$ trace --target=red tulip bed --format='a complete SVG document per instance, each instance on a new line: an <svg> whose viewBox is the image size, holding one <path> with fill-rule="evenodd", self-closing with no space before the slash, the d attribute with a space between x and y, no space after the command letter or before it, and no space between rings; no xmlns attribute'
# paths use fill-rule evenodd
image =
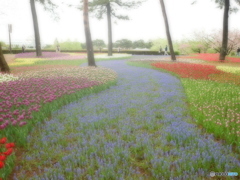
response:
<svg viewBox="0 0 240 180"><path fill-rule="evenodd" d="M38 122L42 121L51 116L51 112L58 110L62 106L76 100L85 95L93 92L97 92L106 88L115 83L116 79L116 73L110 69L98 67L84 67L72 66L71 63L68 65L57 65L59 64L51 65L32 66L24 67L26 66L15 67L13 77L7 77L0 73L0 76L4 77L0 83L0 178L6 178L11 172L14 165L14 148L16 143L16 148L26 146L26 138L29 132L34 126ZM6 144L8 139L10 143Z"/></svg>
<svg viewBox="0 0 240 180"><path fill-rule="evenodd" d="M194 54L193 56L187 56L183 58L198 59L203 60L211 62L213 61L218 62L219 60L219 54L217 53L213 54L207 53L202 53L198 54ZM238 62L236 63L240 62L240 56L239 58L235 57L226 57L226 60L229 62L236 62L234 63Z"/></svg>
<svg viewBox="0 0 240 180"><path fill-rule="evenodd" d="M181 76L180 77L184 78L203 79L209 79L209 76L212 74L222 74L223 72L219 70L217 70L215 66L211 65L196 64L188 63L155 63L151 65L155 66L153 67L161 68L166 70L177 74Z"/></svg>
<svg viewBox="0 0 240 180"><path fill-rule="evenodd" d="M225 139L224 140L233 145L236 151L240 152L240 108L239 104L240 86L240 76L233 74L224 72L220 70L216 69L216 66L204 64L181 63L177 62L172 63L160 62L158 63L152 63L151 65L156 68L163 69L169 72L172 72L180 77L186 93L187 97L188 97L189 107L193 116L197 123L207 131L214 134L217 138ZM215 54L206 59L210 61L214 60ZM203 55L205 58L207 57Z"/></svg>

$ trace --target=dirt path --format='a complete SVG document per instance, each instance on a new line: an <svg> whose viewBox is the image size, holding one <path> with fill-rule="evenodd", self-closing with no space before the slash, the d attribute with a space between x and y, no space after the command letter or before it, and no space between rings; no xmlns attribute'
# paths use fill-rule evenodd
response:
<svg viewBox="0 0 240 180"><path fill-rule="evenodd" d="M15 55L13 54L4 54L5 59L7 62L8 63L12 63L14 61L15 57Z"/></svg>

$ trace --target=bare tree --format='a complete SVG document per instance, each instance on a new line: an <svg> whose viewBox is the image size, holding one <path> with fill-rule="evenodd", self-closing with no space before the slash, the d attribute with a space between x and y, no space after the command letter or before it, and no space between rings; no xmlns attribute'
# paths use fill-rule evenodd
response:
<svg viewBox="0 0 240 180"><path fill-rule="evenodd" d="M171 58L173 61L177 59L176 58L174 52L172 41L169 28L167 15L166 12L165 7L164 0L160 0L161 8L162 8L162 12L165 24L166 32L169 46L171 57Z"/></svg>
<svg viewBox="0 0 240 180"><path fill-rule="evenodd" d="M219 60L223 61L223 59L224 61L227 54L228 38L228 31L229 21L228 23L229 14L230 0L225 0L224 7L223 25L222 46L221 48Z"/></svg>
<svg viewBox="0 0 240 180"><path fill-rule="evenodd" d="M4 73L10 73L10 69L3 55L1 42L0 44L0 71Z"/></svg>
<svg viewBox="0 0 240 180"><path fill-rule="evenodd" d="M94 56L92 41L91 36L90 28L89 24L88 9L88 0L84 0L83 9L84 26L86 42L87 49L88 61L88 65L91 66L96 66Z"/></svg>
<svg viewBox="0 0 240 180"><path fill-rule="evenodd" d="M35 38L36 54L38 56L42 56L41 43L39 30L37 14L36 11L35 2L39 2L42 6L43 5L45 10L49 11L54 12L54 10L57 6L53 3L52 2L51 0L30 0L31 9L33 21L34 29Z"/></svg>
<svg viewBox="0 0 240 180"><path fill-rule="evenodd" d="M31 9L33 21L34 29L35 39L36 55L38 56L42 56L41 46L40 37L38 24L38 20L35 6L35 0L30 0Z"/></svg>

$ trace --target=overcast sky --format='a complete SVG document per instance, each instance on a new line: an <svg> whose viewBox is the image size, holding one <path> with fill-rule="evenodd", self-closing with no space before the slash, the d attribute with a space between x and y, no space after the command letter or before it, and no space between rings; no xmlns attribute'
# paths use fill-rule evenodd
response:
<svg viewBox="0 0 240 180"><path fill-rule="evenodd" d="M214 0L198 0L197 4L191 5L194 0L165 0L165 4L167 11L168 18L173 41L190 37L193 32L204 30L207 32L211 32L213 30L218 30L222 29L223 14L223 10L217 8L217 6L214 2ZM159 0L148 0L136 9L125 11L119 11L120 13L129 15L131 20L129 21L118 20L112 19L113 41L125 38L132 40L144 39L145 41L158 38L166 38L164 22L163 19ZM58 10L60 17L60 21L54 21L49 12L44 11L42 7L37 4L37 10L42 44L52 44L56 37L60 42L68 39L72 40L76 40L81 42L85 42L82 12L76 9L70 8L61 8ZM7 26L10 22L13 26L12 39L13 42L26 42L26 40L33 39L34 35L32 19L29 0L0 0L0 41L8 42L8 30ZM90 24L92 39L103 39L107 44L107 22L106 17L102 20L98 20L92 17L90 19ZM240 12L230 15L229 29L236 29L240 30Z"/></svg>

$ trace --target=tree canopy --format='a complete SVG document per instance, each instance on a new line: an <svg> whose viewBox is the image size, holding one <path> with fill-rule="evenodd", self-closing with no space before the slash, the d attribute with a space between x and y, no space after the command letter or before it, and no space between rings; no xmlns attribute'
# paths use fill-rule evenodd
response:
<svg viewBox="0 0 240 180"><path fill-rule="evenodd" d="M132 41L127 39L120 39L122 40L118 40L114 43L114 47L117 48L129 49L132 48Z"/></svg>
<svg viewBox="0 0 240 180"><path fill-rule="evenodd" d="M103 19L103 17L107 12L107 4L110 4L111 8L111 16L116 18L119 19L125 20L129 20L129 16L125 15L122 15L117 13L118 9L126 9L126 10L134 8L139 7L143 1L129 1L125 2L122 0L94 0L91 2L89 2L89 12L95 13L94 14L94 16L98 19Z"/></svg>
<svg viewBox="0 0 240 180"><path fill-rule="evenodd" d="M95 39L97 40L93 40L93 45L94 49L98 49L106 47L106 45L104 41L100 39Z"/></svg>

